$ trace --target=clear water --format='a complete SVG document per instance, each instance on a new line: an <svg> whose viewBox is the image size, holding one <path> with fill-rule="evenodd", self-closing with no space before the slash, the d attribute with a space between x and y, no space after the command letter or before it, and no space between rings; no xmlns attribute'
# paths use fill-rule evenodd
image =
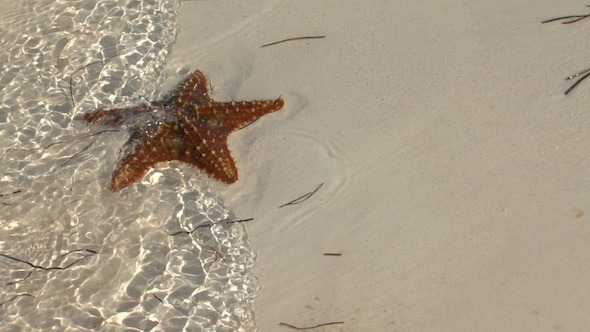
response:
<svg viewBox="0 0 590 332"><path fill-rule="evenodd" d="M74 0L29 0L1 20L0 31L0 255L0 331L50 330L67 331L93 330L106 331L247 331L255 329L251 303L258 286L250 271L254 258L242 223L219 222L236 218L206 186L210 180L191 168L174 163L150 172L143 181L118 194L108 191L110 178L127 135L125 131L103 132L78 120L79 115L101 106L135 102L140 98L153 99L166 92L160 89L166 81L165 63L177 33L176 14L180 6L180 0ZM172 234L183 230L196 230L191 233Z"/></svg>

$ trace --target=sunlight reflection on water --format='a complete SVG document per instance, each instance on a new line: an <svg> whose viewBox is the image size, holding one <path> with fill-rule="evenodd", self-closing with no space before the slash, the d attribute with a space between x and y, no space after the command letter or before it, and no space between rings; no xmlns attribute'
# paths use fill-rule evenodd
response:
<svg viewBox="0 0 590 332"><path fill-rule="evenodd" d="M174 163L150 173L145 180L120 193L108 192L108 183L127 133L123 131L93 135L97 128L87 128L74 117L98 107L133 101L141 97L153 100L165 83L164 65L177 32L176 15L180 0L152 1L39 0L26 2L23 7L5 17L0 28L1 61L0 88L0 152L2 156L0 185L0 330L121 330L222 331L253 330L252 300L259 284L249 273L255 258L249 247L243 224L223 222L235 217L207 187L198 172ZM189 234L177 232L197 229Z"/></svg>

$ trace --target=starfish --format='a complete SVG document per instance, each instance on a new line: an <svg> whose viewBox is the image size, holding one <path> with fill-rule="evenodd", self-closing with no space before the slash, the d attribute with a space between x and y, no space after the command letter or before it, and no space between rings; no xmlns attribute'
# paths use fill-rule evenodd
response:
<svg viewBox="0 0 590 332"><path fill-rule="evenodd" d="M124 147L125 152L112 176L111 191L118 191L141 179L155 164L176 160L195 166L215 178L227 183L234 183L238 178L238 172L227 144L227 139L229 134L248 125L264 115L280 110L284 104L284 99L246 101L216 102L209 96L207 79L203 73L196 70L173 91L161 100L142 103L133 107L102 109L84 114L84 121L109 127L125 127L129 129L130 136Z"/></svg>

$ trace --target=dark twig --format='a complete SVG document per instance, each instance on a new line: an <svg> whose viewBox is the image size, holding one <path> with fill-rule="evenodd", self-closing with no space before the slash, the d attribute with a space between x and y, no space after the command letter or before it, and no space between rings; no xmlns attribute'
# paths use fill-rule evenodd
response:
<svg viewBox="0 0 590 332"><path fill-rule="evenodd" d="M70 76L69 79L69 89L70 95L72 102L73 107L76 107L75 101L73 95L73 76L79 72L80 71L92 65L103 62L101 61L103 60L99 60L92 62L75 70Z"/></svg>
<svg viewBox="0 0 590 332"><path fill-rule="evenodd" d="M324 183L319 184L316 189L311 192L306 194L291 201L280 206L279 205L279 209L286 206L299 204L305 201L315 194L323 185Z"/></svg>
<svg viewBox="0 0 590 332"><path fill-rule="evenodd" d="M60 167L62 167L64 166L70 161L77 156L85 151L93 145L96 141L94 141L92 142L80 151L76 153L67 159Z"/></svg>
<svg viewBox="0 0 590 332"><path fill-rule="evenodd" d="M35 269L40 269L45 271L58 270L65 270L69 268L83 259L87 257L99 253L93 250L87 249L79 249L77 250L71 251L65 254L61 255L63 257L75 252L79 252L81 251L90 253L64 266L46 267L34 264L30 262L15 257L0 253L0 256L17 262L25 264L33 268L26 277L20 280L7 283L9 285L24 281L31 276Z"/></svg>
<svg viewBox="0 0 590 332"><path fill-rule="evenodd" d="M208 272L213 264L217 262L220 257L224 262L225 260L225 259L223 255L215 248L210 246L203 246L204 249L208 249L214 252L215 252L215 258L213 262L212 261L206 269L205 267L205 271Z"/></svg>
<svg viewBox="0 0 590 332"><path fill-rule="evenodd" d="M590 76L590 73L587 73L580 78L571 86L565 91L565 95L567 95L578 85L583 81ZM577 76L572 76L575 77ZM571 75L570 77L572 77Z"/></svg>
<svg viewBox="0 0 590 332"><path fill-rule="evenodd" d="M180 231L170 234L170 236L173 236L181 234L191 234L197 230L198 229L202 228L211 227L217 224L222 223L230 224L235 223L239 223L251 221L255 218L249 218L247 219L227 220L223 220L216 223L208 223L200 225L194 228L193 230L189 231Z"/></svg>
<svg viewBox="0 0 590 332"><path fill-rule="evenodd" d="M278 41L263 45L259 48L263 48L268 46L275 45L281 43L298 40L315 39L322 39L326 37L327 36L304 36L302 37L298 37L290 38Z"/></svg>
<svg viewBox="0 0 590 332"><path fill-rule="evenodd" d="M6 283L6 287L7 286L19 283L20 282L22 282L29 278L35 270L33 269L34 270L30 270L27 275L23 278L19 280L16 280Z"/></svg>
<svg viewBox="0 0 590 332"><path fill-rule="evenodd" d="M566 80L569 80L580 76L586 73L590 72L590 68L589 68L574 74L567 77Z"/></svg>
<svg viewBox="0 0 590 332"><path fill-rule="evenodd" d="M104 130L100 131L90 134L75 138L68 140L55 142L50 144L43 148L43 152L54 145L68 143L77 140L83 139L94 136L109 132L114 132L121 131L118 129L107 129L109 130Z"/></svg>
<svg viewBox="0 0 590 332"><path fill-rule="evenodd" d="M4 194L0 194L0 197L5 197L5 196L17 194L21 192L22 190L18 189L20 190L15 190L15 191ZM5 205L3 206L8 206L12 205L12 203L0 202L0 204Z"/></svg>
<svg viewBox="0 0 590 332"><path fill-rule="evenodd" d="M12 301L19 297L27 296L35 298L36 297L32 295L27 293L20 293L22 294L18 294L7 300L3 302L0 302L0 307L7 303Z"/></svg>
<svg viewBox="0 0 590 332"><path fill-rule="evenodd" d="M20 190L18 190L4 194L0 194L0 197L2 197L15 194L19 193L23 190L18 189Z"/></svg>
<svg viewBox="0 0 590 332"><path fill-rule="evenodd" d="M105 63L110 60L114 58L119 56L120 55L116 55L105 59L104 60L100 60L94 61L83 66L77 69L70 75L69 80L69 89L70 95L72 102L72 106L76 107L75 101L73 95L73 76L82 70L98 63Z"/></svg>
<svg viewBox="0 0 590 332"><path fill-rule="evenodd" d="M569 24L577 22L584 19L588 17L590 17L590 14L585 14L587 15L573 15L560 17L547 20L540 22L543 23L548 23L561 20L572 19L572 20L564 22L561 23L564 24Z"/></svg>
<svg viewBox="0 0 590 332"><path fill-rule="evenodd" d="M314 326L306 327L298 327L290 324L284 323L283 322L279 323L279 326L284 326L297 330L307 330L325 326L340 324L344 324L346 322L340 321L336 321L338 322L331 322L320 324Z"/></svg>
<svg viewBox="0 0 590 332"><path fill-rule="evenodd" d="M94 250L90 249L76 249L71 251L70 251L64 254L59 255L62 256L66 256L75 252L88 252L92 254L98 254L98 252Z"/></svg>
<svg viewBox="0 0 590 332"><path fill-rule="evenodd" d="M572 15L555 18L543 21L542 23L547 23L562 20L569 20L561 24L569 24L577 22L590 17L590 14L586 14L584 15ZM568 77L565 79L571 79L584 75L580 78L572 85L566 90L564 94L567 95L577 86L583 81L590 76L589 69L588 69L575 74Z"/></svg>
<svg viewBox="0 0 590 332"><path fill-rule="evenodd" d="M97 253L96 251L92 250L84 249L80 249L82 250L75 250L62 255L60 256L66 256L72 253L82 251L86 251L90 253L90 255L86 255L75 261L69 264L64 267L57 266L53 267L45 267L31 263L27 261L14 257L1 253L0 252L0 256L4 257L8 259L28 265L33 268L36 268L47 271L54 270L64 270L72 266L84 258Z"/></svg>
<svg viewBox="0 0 590 332"><path fill-rule="evenodd" d="M342 256L342 254L340 253L324 253L324 256Z"/></svg>

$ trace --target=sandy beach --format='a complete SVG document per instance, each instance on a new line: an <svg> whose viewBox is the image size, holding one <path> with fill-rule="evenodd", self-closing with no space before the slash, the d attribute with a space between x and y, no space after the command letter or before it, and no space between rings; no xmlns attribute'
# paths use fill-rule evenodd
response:
<svg viewBox="0 0 590 332"><path fill-rule="evenodd" d="M575 82L564 78L590 67L587 47L590 18L569 25L542 20L588 12L585 1L356 1L344 0L194 1L14 2L0 0L0 8L6 8L0 39L3 65L0 75L0 144L3 168L0 178L0 327L7 330L147 330L282 331L318 326L314 331L585 331L590 325L590 200L590 79L565 96L564 92ZM208 76L215 101L285 99L285 107L230 135L229 144L240 174L232 186L214 180L195 169L175 162L162 165L120 192L107 189L129 131L107 130L79 120L82 114L127 103L166 109L174 103L149 104L197 68ZM150 136L134 129L137 139Z"/></svg>
<svg viewBox="0 0 590 332"><path fill-rule="evenodd" d="M254 271L262 288L256 300L255 312L259 331L279 331L281 322L303 327L338 321L345 323L317 329L326 331L537 330L581 330L589 325L590 235L587 212L590 181L589 113L590 83L583 83L567 97L564 92L571 83L564 78L590 65L585 45L589 22L540 24L544 20L560 16L586 13L584 1L455 2L376 1L369 5L351 1L275 1L243 4L223 1L184 3L179 17L180 33L168 64L170 69L190 65L209 74L217 100L246 100L284 97L287 108L232 136L230 141L242 178L234 186L214 188L238 216L256 218L248 226L251 245L258 254ZM301 204L277 208L324 183L317 193ZM270 42L301 36L322 36L326 38L295 41L259 48Z"/></svg>

